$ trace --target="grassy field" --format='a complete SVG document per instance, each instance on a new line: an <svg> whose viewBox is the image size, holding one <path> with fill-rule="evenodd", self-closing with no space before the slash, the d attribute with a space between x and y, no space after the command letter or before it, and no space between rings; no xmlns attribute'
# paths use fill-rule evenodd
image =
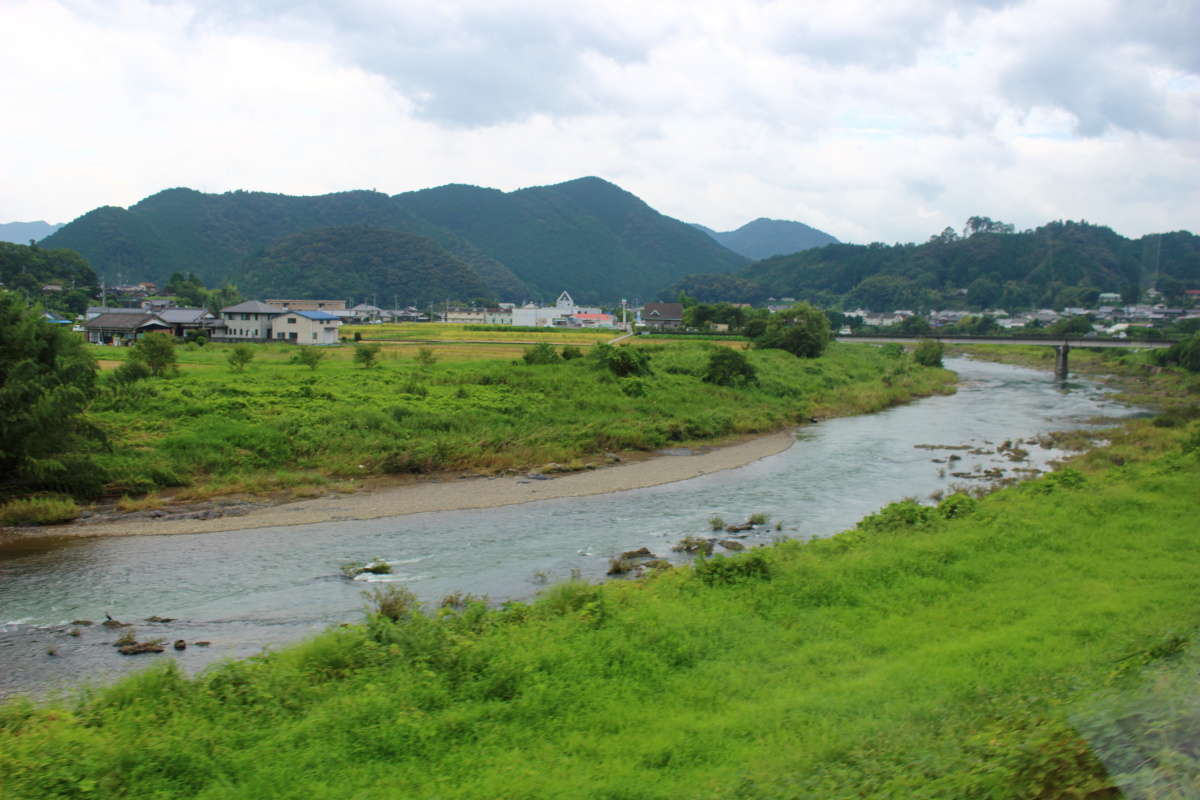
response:
<svg viewBox="0 0 1200 800"><path fill-rule="evenodd" d="M364 625L331 630L300 646L183 678L169 663L112 687L49 707L17 702L0 707L0 796L8 798L87 797L311 798L1037 798L1118 796L1115 787L1141 784L1148 797L1195 797L1197 771L1194 638L1200 618L1200 534L1195 523L1200 462L1200 424L1176 419L1163 426L1137 421L1071 469L976 500L955 495L935 509L896 503L832 539L782 544L629 582L551 586L536 602L495 609L463 602L420 613L403 593L376 596Z"/></svg>
<svg viewBox="0 0 1200 800"><path fill-rule="evenodd" d="M471 328L491 327L444 323L397 323L389 324L357 326L343 329L343 336L359 332L365 340L378 341L460 341L518 342L547 341L557 344L574 344L585 345L608 341L621 335L623 331L607 329L568 329L540 328L536 331L514 330L480 330Z"/></svg>
<svg viewBox="0 0 1200 800"><path fill-rule="evenodd" d="M651 450L674 444L715 440L775 430L811 417L872 411L928 393L950 389L951 373L917 367L908 358L890 359L872 346L833 345L822 359L801 360L781 351L750 351L760 379L754 387L726 388L701 381L713 345L704 343L638 344L651 357L652 376L619 379L588 357L531 367L520 361L524 346L464 343L429 346L436 363L423 365L415 356L422 348L408 343L383 346L375 369L354 365L351 347L332 348L315 371L292 362L299 348L282 344L260 345L245 372L233 372L226 362L229 345L186 346L179 351L180 371L175 377L109 385L88 413L109 435L112 448L95 453L110 477L110 492L132 496L167 487L184 487L183 499L240 491L261 492L387 474L469 471L485 473L557 462L578 468L610 451ZM97 347L101 358L116 359L124 351Z"/></svg>

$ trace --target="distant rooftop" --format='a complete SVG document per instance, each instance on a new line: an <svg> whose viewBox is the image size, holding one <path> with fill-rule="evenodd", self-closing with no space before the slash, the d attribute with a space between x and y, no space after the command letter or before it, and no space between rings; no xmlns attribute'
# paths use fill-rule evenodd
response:
<svg viewBox="0 0 1200 800"><path fill-rule="evenodd" d="M285 313L286 309L276 306L253 300L220 309L224 313L256 313L279 314Z"/></svg>

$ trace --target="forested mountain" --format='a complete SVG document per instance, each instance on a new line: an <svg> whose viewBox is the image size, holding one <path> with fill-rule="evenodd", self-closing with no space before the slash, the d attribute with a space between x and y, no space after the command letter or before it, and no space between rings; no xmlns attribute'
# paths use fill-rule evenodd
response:
<svg viewBox="0 0 1200 800"><path fill-rule="evenodd" d="M40 220L32 222L20 222L0 223L0 242L5 242L21 244L27 244L31 241L37 241L56 231L62 224L50 224Z"/></svg>
<svg viewBox="0 0 1200 800"><path fill-rule="evenodd" d="M271 273L281 277L288 267L274 247L288 237L312 230L356 226L410 233L429 239L472 269L490 290L487 294L502 299L553 298L565 287L580 301L597 302L635 295L651 296L655 290L692 272L730 272L747 261L682 222L663 216L631 194L595 177L561 184L507 192L454 184L390 197L377 192L357 191L310 197L239 191L216 195L180 188L160 192L127 209L103 206L70 223L45 240L46 246L76 248L109 282L149 280L162 284L175 272L194 273L211 286L230 279L241 286L244 271L270 250L275 252ZM394 293L380 283L371 291L387 297ZM389 252L396 253L397 241L389 241Z"/></svg>
<svg viewBox="0 0 1200 800"><path fill-rule="evenodd" d="M550 186L528 188L509 193L457 184L398 195L394 199L415 215L456 232L505 264L549 299L566 287L577 300L594 301L612 299L622 295L648 297L665 284L695 270L696 264L708 264L707 271L728 272L746 263L744 258L722 247L684 223L660 214L630 193L600 178L588 177Z"/></svg>
<svg viewBox="0 0 1200 800"><path fill-rule="evenodd" d="M36 245L32 246L0 242L0 283L7 289L18 291L30 298L38 299L55 310L81 313L85 310L89 297L99 291L97 276L86 261L76 252L66 249L51 249ZM58 290L43 292L43 288L49 285L59 286Z"/></svg>
<svg viewBox="0 0 1200 800"><path fill-rule="evenodd" d="M470 266L489 285L492 295L521 295L529 290L511 271L452 233L406 214L385 194L368 191L354 191L313 197L296 197L271 193L238 191L217 195L179 188L157 193L126 210L114 207L100 207L69 224L49 238L47 245L71 247L85 254L109 282L150 280L163 285L174 272L194 273L210 286L239 279L246 262L283 238L308 230L349 225L364 225L424 235Z"/></svg>
<svg viewBox="0 0 1200 800"><path fill-rule="evenodd" d="M803 298L826 307L865 308L874 310L948 308L958 307L1015 309L1093 305L1099 292L1119 292L1135 298L1139 289L1158 288L1170 302L1180 302L1184 289L1200 288L1200 238L1185 231L1126 239L1108 228L1083 222L1059 221L1023 233L978 231L961 238L950 229L922 244L872 245L837 244L756 262L735 275L692 275L668 288L665 293L683 291L703 301L761 302L769 297Z"/></svg>
<svg viewBox="0 0 1200 800"><path fill-rule="evenodd" d="M419 305L451 298L466 300L493 296L490 288L468 264L452 255L429 238L382 228L363 226L344 226L315 229L289 236L249 260L238 287L248 296L276 296L302 298L332 297L337 298L352 297L360 301L377 294L378 303L391 307L394 296Z"/></svg>
<svg viewBox="0 0 1200 800"><path fill-rule="evenodd" d="M824 232L799 222L758 218L733 231L718 232L699 224L692 224L713 238L725 247L749 258L757 260L779 255L784 255L839 242L836 238Z"/></svg>

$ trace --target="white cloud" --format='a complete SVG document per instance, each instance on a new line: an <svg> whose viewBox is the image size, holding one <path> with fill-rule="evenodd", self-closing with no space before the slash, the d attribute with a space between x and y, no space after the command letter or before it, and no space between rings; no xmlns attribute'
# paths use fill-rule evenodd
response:
<svg viewBox="0 0 1200 800"><path fill-rule="evenodd" d="M9 0L2 11L8 43L0 55L9 108L0 178L0 219L70 219L101 204L128 205L162 188L184 185L210 192L246 188L298 194L370 187L393 193L452 181L515 189L593 174L615 181L671 216L727 230L758 216L797 219L853 241L915 241L977 213L1031 227L1052 218L1088 218L1129 235L1195 226L1200 180L1200 52L1188 40L1200 26L1200 4L1183 2L1153 6L1074 0L961 3L915 0L902 6L853 0L820 9L776 0L555 3L355 0L334 5L286 0L218 3L195 0ZM57 57L46 56L51 31Z"/></svg>

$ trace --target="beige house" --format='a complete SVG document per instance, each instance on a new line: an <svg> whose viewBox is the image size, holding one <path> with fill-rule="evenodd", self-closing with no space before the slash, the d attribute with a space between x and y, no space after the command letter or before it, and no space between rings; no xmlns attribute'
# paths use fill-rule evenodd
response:
<svg viewBox="0 0 1200 800"><path fill-rule="evenodd" d="M236 305L222 308L219 323L213 326L213 339L223 341L266 341L272 339L272 324L274 319L286 311L281 307L256 301L247 301Z"/></svg>
<svg viewBox="0 0 1200 800"><path fill-rule="evenodd" d="M339 343L339 329L342 323L341 318L326 311L310 310L293 310L276 317L272 321L272 339L300 345L330 345Z"/></svg>

